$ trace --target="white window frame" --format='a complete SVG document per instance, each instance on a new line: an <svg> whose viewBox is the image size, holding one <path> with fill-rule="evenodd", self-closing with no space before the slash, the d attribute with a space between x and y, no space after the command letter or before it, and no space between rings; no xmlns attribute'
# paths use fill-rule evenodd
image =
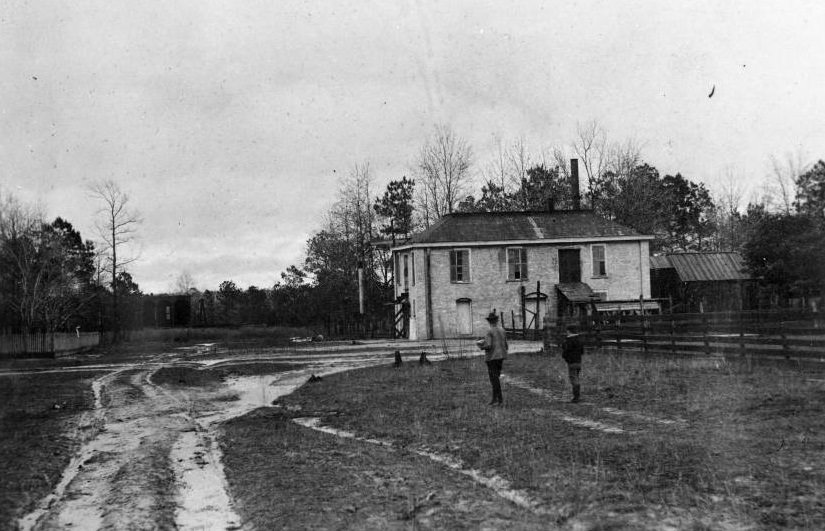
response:
<svg viewBox="0 0 825 531"><path fill-rule="evenodd" d="M607 245L603 244L594 244L590 246L591 256L591 268L592 278L605 278L608 276L607 259ZM597 272L596 267L597 263L595 255L595 250L598 246L602 248L602 255L603 260L600 262L604 264L604 273Z"/></svg>
<svg viewBox="0 0 825 531"><path fill-rule="evenodd" d="M528 279L529 271L527 252L527 248L522 246L516 247L507 247L505 251L506 255L507 271L507 281L523 281ZM511 250L516 250L520 251L520 257L522 260L517 264L524 267L519 268L518 272L521 273L523 269L524 274L516 278L510 274L515 270L511 270L510 253Z"/></svg>
<svg viewBox="0 0 825 531"><path fill-rule="evenodd" d="M450 250L448 254L449 266L449 274L450 282L461 284L470 283L472 278L471 271L472 257L471 248L455 248ZM453 253L458 253L461 252L467 252L467 264L462 268L462 272L466 271L466 278L457 281L457 275L454 276L453 271Z"/></svg>

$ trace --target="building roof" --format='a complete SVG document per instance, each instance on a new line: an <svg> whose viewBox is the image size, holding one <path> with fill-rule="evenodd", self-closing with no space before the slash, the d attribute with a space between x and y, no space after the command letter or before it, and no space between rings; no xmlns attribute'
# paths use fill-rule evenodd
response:
<svg viewBox="0 0 825 531"><path fill-rule="evenodd" d="M482 243L516 241L530 241L584 239L652 239L652 236L643 235L630 228L605 219L589 210L572 210L568 211L456 213L445 215L428 229L413 236L405 245L425 244L468 243Z"/></svg>
<svg viewBox="0 0 825 531"><path fill-rule="evenodd" d="M675 269L681 281L688 282L745 280L753 278L746 270L743 259L738 252L714 252L712 253L672 253L664 255L650 257L650 265L652 269L662 269L671 268Z"/></svg>
<svg viewBox="0 0 825 531"><path fill-rule="evenodd" d="M589 302L593 301L593 293L592 289L588 284L581 282L571 282L569 283L559 283L557 286L560 292L571 302Z"/></svg>

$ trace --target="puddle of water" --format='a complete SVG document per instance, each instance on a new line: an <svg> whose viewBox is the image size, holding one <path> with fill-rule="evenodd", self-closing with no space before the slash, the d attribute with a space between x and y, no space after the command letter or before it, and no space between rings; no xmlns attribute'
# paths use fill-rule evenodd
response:
<svg viewBox="0 0 825 531"><path fill-rule="evenodd" d="M182 433L172 448L170 455L178 482L178 502L175 518L178 529L235 529L240 527L240 519L232 509L222 463L220 449L211 437L201 432L190 431Z"/></svg>

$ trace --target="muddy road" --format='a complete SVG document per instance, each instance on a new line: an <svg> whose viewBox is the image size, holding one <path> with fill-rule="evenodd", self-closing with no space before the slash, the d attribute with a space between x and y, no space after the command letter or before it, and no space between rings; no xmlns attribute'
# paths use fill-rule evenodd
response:
<svg viewBox="0 0 825 531"><path fill-rule="evenodd" d="M206 356L183 352L162 355L143 362L114 367L94 381L95 408L83 414L70 430L76 430L82 446L67 468L55 489L39 503L37 508L18 522L22 530L61 529L234 529L240 527L240 519L233 509L222 466L220 449L217 443L217 427L222 422L260 407L271 405L274 400L304 384L311 375L321 375L393 361L388 347L365 351L359 349L280 353L223 359L219 351ZM189 371L241 366L246 367L244 373L257 372L249 366L261 365L261 374L225 378L222 382L198 386L160 385L152 379L162 369L182 367ZM274 361L285 365L282 372L265 373Z"/></svg>

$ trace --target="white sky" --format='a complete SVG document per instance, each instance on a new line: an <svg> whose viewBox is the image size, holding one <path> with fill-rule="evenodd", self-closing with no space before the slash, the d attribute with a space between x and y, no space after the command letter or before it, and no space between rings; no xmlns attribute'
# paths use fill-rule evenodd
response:
<svg viewBox="0 0 825 531"><path fill-rule="evenodd" d="M220 281L232 279L240 286L270 287L288 265L302 263L307 238L321 227L322 216L335 199L338 175L369 159L380 194L386 182L402 176L435 123L448 123L472 144L479 163L492 153L493 135L511 139L522 135L533 148L572 142L578 122L598 120L614 141L632 137L642 143L645 159L664 174L679 172L714 189L724 174L733 172L752 193L765 181L770 156L800 151L812 161L825 157L825 59L825 3L746 1L636 2L606 1L534 2L471 1L331 2L274 1L0 1L0 192L39 202L49 218L64 216L87 238L94 238L95 203L85 193L90 181L116 179L143 216L140 258L130 268L144 292L168 291L181 271L189 271L199 289L216 289Z"/></svg>

